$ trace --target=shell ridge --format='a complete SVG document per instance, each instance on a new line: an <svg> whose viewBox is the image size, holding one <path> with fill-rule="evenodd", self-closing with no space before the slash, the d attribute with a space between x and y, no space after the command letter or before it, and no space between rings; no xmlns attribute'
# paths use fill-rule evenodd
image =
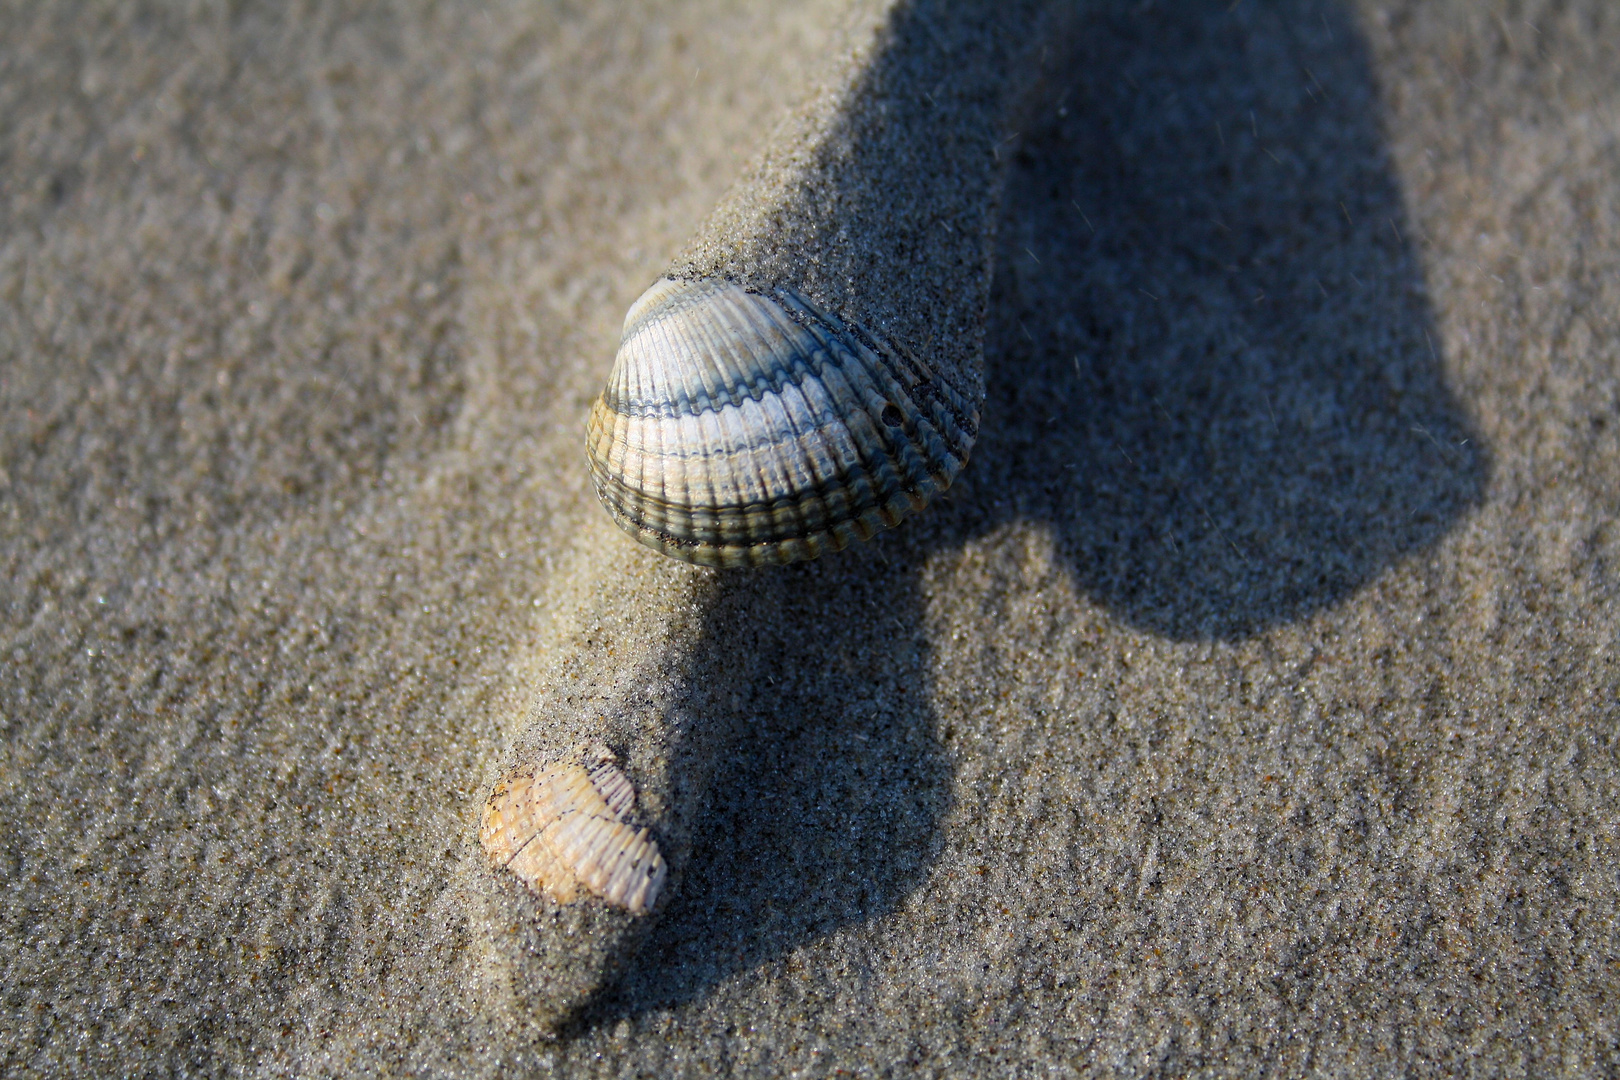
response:
<svg viewBox="0 0 1620 1080"><path fill-rule="evenodd" d="M905 483L896 467L895 449L882 421L878 419L888 401L881 392L881 360L865 350L852 349L846 341L829 335L828 348L839 352L841 361L836 368L836 375L842 382L847 396L856 406L852 411L859 421L854 423L847 413L844 422L857 449L856 467L866 472L869 490L861 501L863 505L876 506L884 502L876 493L888 484ZM910 405L903 397L900 404Z"/></svg>
<svg viewBox="0 0 1620 1080"><path fill-rule="evenodd" d="M857 517L864 513L867 506L876 500L873 482L870 440L864 437L838 403L842 400L854 400L859 410L860 394L853 374L844 364L835 362L827 365L820 381L829 396L829 405L835 410L845 438L842 444L847 453L835 462L837 472L829 480L829 486L843 489L842 497L835 500L819 485L816 494L825 501L841 502L846 516ZM838 351L837 342L828 342L829 351Z"/></svg>
<svg viewBox="0 0 1620 1080"><path fill-rule="evenodd" d="M792 426L795 446L800 450L803 467L813 499L795 500L788 491L774 501L792 506L802 503L803 509L796 513L801 535L824 524L828 509L825 491L837 481L838 464L832 452L835 439L826 430L828 424L816 421L822 412L811 398L813 393L808 379L806 383L793 386L791 397L784 392L784 413ZM799 411L786 407L795 401L800 405ZM813 385L824 388L824 380L817 378ZM841 418L827 417L838 422L842 428Z"/></svg>
<svg viewBox="0 0 1620 1080"><path fill-rule="evenodd" d="M652 858L647 868L647 873L639 883L637 891L630 899L634 910L645 911L651 906L666 879L668 871L667 866L658 850L653 849Z"/></svg>
<svg viewBox="0 0 1620 1080"><path fill-rule="evenodd" d="M689 393L677 403L681 410L695 414L721 411L731 403L730 382L727 371L731 341L736 338L736 329L729 323L735 320L735 313L724 311L724 297L714 297L715 302L698 309L699 317L679 320L678 327L686 347L677 354L691 377L696 379L702 389L701 395L690 393L690 389L683 381L683 390ZM665 319L665 325L676 322L672 319ZM725 314L732 314L732 320L724 319Z"/></svg>
<svg viewBox="0 0 1620 1080"><path fill-rule="evenodd" d="M765 395L757 398L749 391L758 381L754 373L763 369L760 345L768 346L769 341L757 342L744 338L743 333L734 333L717 344L716 355L724 357L726 373L726 395L716 417L727 432L722 461L730 487L731 499L715 501L717 531L723 538L741 527L725 509L730 506L744 506L772 490L772 483L764 468L768 456L757 452L758 445L748 422L749 416L769 399ZM761 338L754 313L731 296L721 296L717 303L738 326L753 331ZM752 476L738 468L739 464L753 465Z"/></svg>
<svg viewBox="0 0 1620 1080"><path fill-rule="evenodd" d="M711 302L696 310L697 317L681 320L682 336L692 345L679 354L679 359L702 384L702 396L688 396L679 403L686 414L680 422L695 429L698 436L692 448L700 453L684 454L683 469L689 493L694 479L700 479L704 488L691 502L687 529L694 533L702 531L700 522L717 525L720 509L736 495L726 491L730 479L714 469L686 467L689 461L729 460L732 452L727 435L728 421L723 414L726 407L726 378L721 366L736 332L720 317L719 304Z"/></svg>
<svg viewBox="0 0 1620 1080"><path fill-rule="evenodd" d="M894 370L893 362L909 363L899 352L886 355L871 355L866 363L890 399L897 398L904 402L903 417L915 429L916 435L894 440L894 446L906 462L906 472L919 490L929 478L942 490L952 481L966 452L957 448L962 440L950 438L954 427L950 397L955 395L946 383L928 381L908 388ZM918 396L931 408L919 408ZM930 466L930 460L939 460L939 468ZM937 393L942 400L930 400Z"/></svg>
<svg viewBox="0 0 1620 1080"><path fill-rule="evenodd" d="M649 850L644 839L639 838L638 857L627 869L624 891L626 907L643 911L649 906L649 896L662 882L664 874L663 860L655 849Z"/></svg>
<svg viewBox="0 0 1620 1080"><path fill-rule="evenodd" d="M859 457L858 448L841 410L836 385L829 385L829 375L836 379L837 365L829 360L824 349L800 350L807 377L786 383L777 397L800 474L796 485L774 492L758 512L779 523L790 517L794 527L775 530L789 538L815 545L815 535L828 531L835 517L836 494L852 479L845 456ZM846 455L835 452L838 445L845 446ZM818 343L813 335L808 343Z"/></svg>
<svg viewBox="0 0 1620 1080"><path fill-rule="evenodd" d="M808 484L795 485L791 480L772 493L760 510L774 522L792 521L792 534L807 539L825 519L824 501L818 496L825 482L817 465L813 443L822 438L823 424L816 423L817 409L808 399L807 388L812 379L786 387L778 399L784 424L787 428L791 446L797 453L799 468ZM796 487L814 493L813 497L795 498L793 492ZM803 412L792 407L796 400Z"/></svg>
<svg viewBox="0 0 1620 1080"><path fill-rule="evenodd" d="M904 519L947 488L965 463L977 432L978 410L956 386L914 355L857 322L846 322L789 287L755 291L727 281L682 281L666 278L654 284L629 313L616 371L593 412L588 445L596 490L621 526L647 545L688 560L723 565L787 562L837 548Z"/></svg>
<svg viewBox="0 0 1620 1080"><path fill-rule="evenodd" d="M634 807L634 789L627 776L612 763L604 763L591 771L591 780L598 793L614 816L622 818Z"/></svg>
<svg viewBox="0 0 1620 1080"><path fill-rule="evenodd" d="M622 365L626 372L627 404L615 410L616 443L620 449L618 461L608 463L617 465L616 469L604 470L605 476L613 478L617 505L623 507L630 503L638 506L652 479L647 473L658 455L648 453L647 443L650 436L659 436L659 431L647 431L627 405L648 395L649 387L656 378L656 372L650 364L627 363ZM630 348L639 345L651 327L644 325L624 346Z"/></svg>
<svg viewBox="0 0 1620 1080"><path fill-rule="evenodd" d="M671 477L668 469L658 468L660 462L669 461L673 436L673 445L679 448L680 419L678 410L668 418L669 423L661 422L664 418L656 417L648 418L651 422L643 421L656 441L656 454L644 454L637 490L640 506L647 507L649 497L656 499L651 505L670 507L674 505L669 489L672 482L678 482L683 493L690 494L688 476L682 461L679 476ZM662 363L657 366L657 378L653 384L654 394L661 398L667 373ZM655 325L661 335L670 334L666 320ZM649 476L649 470L657 469L656 476Z"/></svg>
<svg viewBox="0 0 1620 1080"><path fill-rule="evenodd" d="M655 873L650 885L639 876L641 866L663 867L662 857L647 828L632 825L625 815L634 804L634 787L606 746L592 742L577 749L571 758L526 774L519 770L495 785L485 807L479 838L495 867L511 871L532 890L549 896L557 903L571 903L578 895L581 887L635 914L645 913L656 900L664 874Z"/></svg>
<svg viewBox="0 0 1620 1080"><path fill-rule="evenodd" d="M569 862L578 876L585 877L580 868L593 847L593 838L598 830L597 825L603 820L601 816L581 809L576 809L556 818L553 845Z"/></svg>
<svg viewBox="0 0 1620 1080"><path fill-rule="evenodd" d="M678 302L679 282L666 276L659 279L639 296L627 312L621 328L621 343L633 337L646 322L653 317L674 299Z"/></svg>
<svg viewBox="0 0 1620 1080"><path fill-rule="evenodd" d="M762 399L756 407L779 414L779 422L773 426L798 453L797 470L779 451L784 440L778 437L772 449L778 452L758 455L758 466L762 472L766 459L780 472L780 484L763 488L759 511L775 522L789 517L793 524L792 532L803 537L815 528L815 507L810 500L793 499L793 492L803 486L800 481L808 477L810 490L819 490L822 479L815 466L814 456L807 444L822 438L818 410L808 397L807 385L820 383L818 357L804 346L814 342L794 341L794 324L778 315L781 309L766 297L756 295L752 299L762 319L769 322L787 322L787 326L775 325L773 329L783 341L792 344L799 371L784 371L779 388L767 399ZM803 407L802 416L792 407L795 400Z"/></svg>
<svg viewBox="0 0 1620 1080"><path fill-rule="evenodd" d="M773 326L767 314L760 309L754 296L744 293L740 295L723 293L716 296L716 305L729 314L737 329L721 345L727 359L731 378L727 386L726 405L739 408L746 401L758 402L780 389L777 379L790 376L790 369L778 363L763 363L766 357L778 359L785 349L791 352L795 343Z"/></svg>
<svg viewBox="0 0 1620 1080"><path fill-rule="evenodd" d="M610 406L635 416L650 415L666 416L722 408L729 404L740 404L743 398L758 400L780 391L784 382L794 377L792 368L751 363L732 363L730 376L708 385L703 395L691 396L688 386L678 396L661 386L652 393L638 392L627 400L609 401ZM696 305L683 303L677 313L662 312L647 316L634 338L652 334L663 346L658 350L638 346L637 353L689 354L712 361L710 350L723 349L735 356L734 346L709 335L689 336L690 323L714 324L710 317L686 320L673 317ZM728 328L737 347L741 347L737 327L744 327L767 339L774 334L788 338L788 345L797 345L781 326L759 312L765 304L781 310L781 305L766 294L737 289L734 297L715 290L703 290L705 296L714 295L715 305L728 308L736 325ZM671 323L683 326L674 339L655 332L671 333ZM784 320L801 331L807 328L798 320ZM624 337L621 347L633 339ZM756 354L751 348L744 355Z"/></svg>
<svg viewBox="0 0 1620 1080"><path fill-rule="evenodd" d="M627 840L634 837L630 830L620 822L612 822L602 830L600 845L605 849L596 860L590 863L585 880L614 903L624 904L626 896L624 868L629 861Z"/></svg>
<svg viewBox="0 0 1620 1080"><path fill-rule="evenodd" d="M724 465L733 472L740 465L751 469L750 484L739 483L735 498L728 504L716 534L721 543L746 542L753 522L771 520L778 531L804 534L812 525L807 509L790 496L803 486L804 454L799 448L806 430L790 408L791 398L803 390L803 383L815 377L816 359L805 346L813 344L796 326L779 316L777 307L760 295L738 291L725 296L720 302L749 333L747 340L738 335L726 345L737 375L731 418L739 427L738 451L728 454ZM758 561L745 554L743 562Z"/></svg>
<svg viewBox="0 0 1620 1080"><path fill-rule="evenodd" d="M727 452L723 416L719 410L709 409L697 414L694 419L706 452L697 461L699 468L687 472L700 478L703 487L700 498L692 500L688 513L690 531L697 534L706 527L710 530L718 530L726 506L735 501L737 492L726 488L727 470L700 467L718 456L719 460L726 461Z"/></svg>
<svg viewBox="0 0 1620 1080"><path fill-rule="evenodd" d="M907 425L921 434L927 430L929 423L880 357L867 362L881 403L875 400L868 405L881 413L891 402L901 411L902 424L883 440L899 491L909 497L914 509L920 509L932 493L931 470L915 441L906 430Z"/></svg>
<svg viewBox="0 0 1620 1080"><path fill-rule="evenodd" d="M865 345L870 355L868 363L876 362L887 382L910 402L916 415L929 417L942 434L954 429L961 437L947 440L952 446L962 442L969 448L977 434L977 411L970 407L965 397L947 380L936 374L929 365L898 344L877 336L858 324L853 324L852 334Z"/></svg>

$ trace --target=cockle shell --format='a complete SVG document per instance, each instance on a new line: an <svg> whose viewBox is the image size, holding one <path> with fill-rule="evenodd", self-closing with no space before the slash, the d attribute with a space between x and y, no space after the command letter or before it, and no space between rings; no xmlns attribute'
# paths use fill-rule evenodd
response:
<svg viewBox="0 0 1620 1080"><path fill-rule="evenodd" d="M628 820L634 808L634 788L606 747L596 742L580 748L572 759L538 767L519 767L497 784L486 805L480 832L481 843L494 865L509 869L531 888L562 904L576 900L580 886L635 915L646 913L656 901L667 875L666 865L647 828L637 828Z"/></svg>
<svg viewBox="0 0 1620 1080"><path fill-rule="evenodd" d="M758 292L725 280L665 280L655 283L629 310L612 374L589 419L588 452L596 491L616 522L643 544L685 561L722 566L759 565L809 559L898 523L947 488L965 463L979 427L977 407L921 361L856 324L830 315L791 287Z"/></svg>

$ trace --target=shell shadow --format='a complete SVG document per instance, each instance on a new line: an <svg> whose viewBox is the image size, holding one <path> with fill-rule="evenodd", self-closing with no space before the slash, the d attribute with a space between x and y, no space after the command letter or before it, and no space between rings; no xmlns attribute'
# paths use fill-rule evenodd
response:
<svg viewBox="0 0 1620 1080"><path fill-rule="evenodd" d="M934 861L952 773L938 740L928 693L929 654L915 572L892 558L901 545L876 541L846 552L844 558L761 572L716 573L699 644L687 659L687 685L724 686L736 649L750 650L769 674L762 683L729 686L734 729L726 733L680 889L624 977L581 1016L582 1028L690 1000L736 972L761 966L836 928L884 915L911 891Z"/></svg>
<svg viewBox="0 0 1620 1080"><path fill-rule="evenodd" d="M982 436L943 531L974 535L1014 519L1047 523L1076 582L1120 620L1168 638L1240 640L1334 604L1397 561L1434 543L1484 495L1490 455L1447 388L1417 252L1421 238L1407 217L1380 127L1380 106L1365 44L1349 11L1323 0L1236 5L1160 0L1093 10L1049 48L1047 91L1039 96L1010 169L986 352L988 388Z"/></svg>
<svg viewBox="0 0 1620 1080"><path fill-rule="evenodd" d="M897 532L815 565L716 575L686 679L729 691L735 719L682 886L629 972L580 1016L582 1030L701 997L727 977L776 962L796 947L894 910L924 878L939 853L953 775L932 705L919 566L928 556L1020 521L1048 526L1076 583L1123 622L1175 639L1241 640L1335 604L1393 563L1434 543L1483 496L1489 455L1447 389L1414 241L1382 138L1369 58L1352 18L1336 1L1218 6L1195 0L1089 9L1050 41L1044 63L1049 75L1010 167L986 349L988 393L979 445L950 500ZM763 650L774 677L756 686L727 673L736 649ZM899 19L893 49L926 31Z"/></svg>

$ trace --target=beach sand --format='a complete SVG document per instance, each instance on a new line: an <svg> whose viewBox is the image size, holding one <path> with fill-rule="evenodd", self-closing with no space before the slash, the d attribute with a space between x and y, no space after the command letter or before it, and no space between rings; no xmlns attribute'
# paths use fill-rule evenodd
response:
<svg viewBox="0 0 1620 1080"><path fill-rule="evenodd" d="M900 528L830 559L774 571L724 573L670 562L623 537L597 504L584 468L583 420L610 366L624 310L686 244L847 40L843 5L594 4L206 9L10 6L0 18L0 746L0 1058L7 1073L638 1075L1598 1073L1620 1069L1620 661L1620 354L1620 11L1607 4L1156 3L1078 6L1052 26L1009 139L984 355L987 398L975 454L947 500ZM682 762L636 732L701 730L702 781L680 796L671 896L653 919L547 904L490 871L475 834L490 783L524 749L566 745L606 699L637 704L617 729L633 776L676 791Z"/></svg>

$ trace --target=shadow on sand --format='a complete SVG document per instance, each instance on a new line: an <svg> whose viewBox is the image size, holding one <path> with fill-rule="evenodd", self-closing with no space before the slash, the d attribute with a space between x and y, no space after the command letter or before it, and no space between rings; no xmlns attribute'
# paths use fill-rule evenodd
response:
<svg viewBox="0 0 1620 1080"><path fill-rule="evenodd" d="M1123 622L1170 639L1240 641L1335 604L1399 559L1432 544L1482 497L1488 457L1446 388L1411 227L1384 146L1368 57L1353 20L1337 3L1219 4L1161 1L1085 12L1047 48L1044 80L1010 167L986 355L988 390L980 443L954 497L896 534L817 565L718 576L690 678L723 681L734 649L766 649L774 678L735 689L736 720L682 888L629 974L581 1019L586 1026L679 1004L838 928L888 913L921 881L938 854L952 775L930 702L930 657L917 569L929 555L1016 521L1046 526L1081 589ZM898 19L894 50L907 49L909 8Z"/></svg>

